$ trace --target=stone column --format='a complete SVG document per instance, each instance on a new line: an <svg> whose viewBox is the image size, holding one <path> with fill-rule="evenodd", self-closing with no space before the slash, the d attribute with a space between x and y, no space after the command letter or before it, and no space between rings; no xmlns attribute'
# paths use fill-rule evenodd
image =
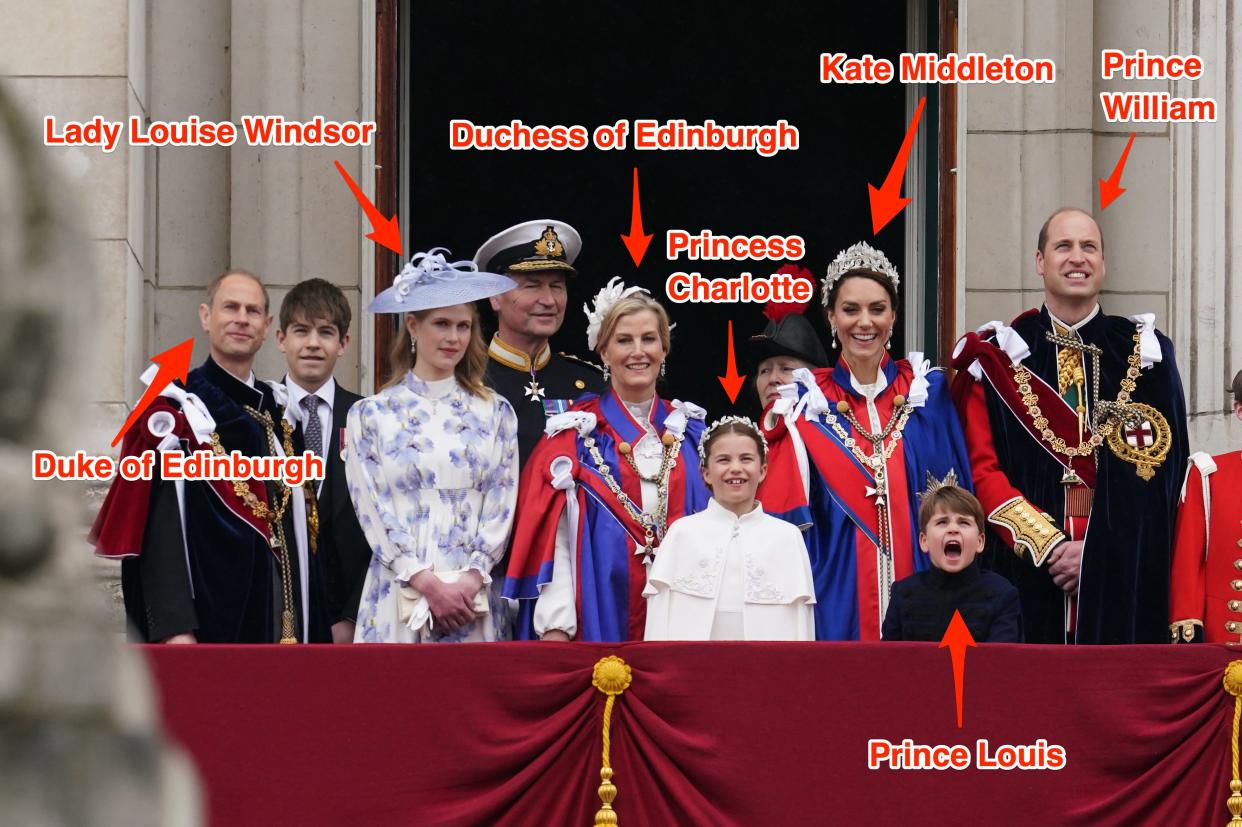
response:
<svg viewBox="0 0 1242 827"><path fill-rule="evenodd" d="M359 264L363 232L361 211L333 164L339 160L356 182L363 180L359 148L251 147L240 143L231 149L231 262L259 273L271 288L274 313L287 290L302 279L320 276L341 286L351 303L355 321L350 332L356 336L346 357L338 365L337 378L350 388L358 388L358 354L367 344L358 340ZM361 115L361 16L357 5L322 0L232 0L232 120L248 115L277 115L300 120L320 115L335 120L358 120ZM275 347L273 334L256 362L256 374L267 377L284 375L284 359Z"/></svg>

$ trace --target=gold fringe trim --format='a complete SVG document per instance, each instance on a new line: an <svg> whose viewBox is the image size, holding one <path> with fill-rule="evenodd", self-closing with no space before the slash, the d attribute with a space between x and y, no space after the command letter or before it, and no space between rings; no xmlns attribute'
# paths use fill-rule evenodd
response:
<svg viewBox="0 0 1242 827"><path fill-rule="evenodd" d="M1025 549L1030 552L1034 565L1038 567L1057 544L1067 537L1053 521L1050 515L1040 510L1022 497L1014 497L995 509L988 517L988 522L1006 529L1010 532L1015 553L1021 558Z"/></svg>
<svg viewBox="0 0 1242 827"><path fill-rule="evenodd" d="M616 697L626 690L632 682L632 671L628 664L617 656L608 656L598 661L593 670L592 685L607 696L603 717L602 736L602 753L601 784L597 791L603 805L595 816L594 827L609 827L618 825L618 816L611 806L618 791L612 782L613 772L610 765L610 731L612 711Z"/></svg>

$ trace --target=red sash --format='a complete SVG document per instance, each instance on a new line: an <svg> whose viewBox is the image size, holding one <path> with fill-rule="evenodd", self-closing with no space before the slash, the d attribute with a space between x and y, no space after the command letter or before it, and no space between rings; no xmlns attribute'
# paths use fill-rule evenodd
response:
<svg viewBox="0 0 1242 827"><path fill-rule="evenodd" d="M1031 436L1045 451L1062 465L1071 468L1088 487L1094 489L1096 482L1095 462L1092 455L1069 457L1054 452L1043 439L1040 430L1036 428L1015 382L1013 364L1009 356L996 345L983 339L978 333L970 332L965 335L958 354L953 363L955 368L963 370L977 360L985 377L1000 399ZM1076 445L1079 441L1079 422L1077 413L1068 405L1055 388L1027 369L1031 391L1042 414L1048 421L1047 427L1069 445Z"/></svg>

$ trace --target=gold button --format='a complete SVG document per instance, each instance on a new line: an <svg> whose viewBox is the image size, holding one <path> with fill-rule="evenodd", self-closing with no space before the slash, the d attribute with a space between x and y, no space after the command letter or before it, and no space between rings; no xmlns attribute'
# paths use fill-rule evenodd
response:
<svg viewBox="0 0 1242 827"><path fill-rule="evenodd" d="M1229 611L1237 612L1242 610L1242 601L1236 600L1231 600L1227 603Z"/></svg>
<svg viewBox="0 0 1242 827"><path fill-rule="evenodd" d="M1228 621L1225 625L1226 631L1232 633L1237 632L1239 628L1239 624L1234 621Z"/></svg>
<svg viewBox="0 0 1242 827"><path fill-rule="evenodd" d="M585 382L579 379L574 382L576 388L580 390L585 388Z"/></svg>
<svg viewBox="0 0 1242 827"><path fill-rule="evenodd" d="M1234 560L1234 565L1235 569L1242 571L1242 558Z"/></svg>
<svg viewBox="0 0 1242 827"><path fill-rule="evenodd" d="M1242 580L1235 579L1230 582L1230 587L1235 591L1242 591Z"/></svg>
<svg viewBox="0 0 1242 827"><path fill-rule="evenodd" d="M1236 541L1238 546L1241 547L1242 547L1242 538L1241 538Z"/></svg>

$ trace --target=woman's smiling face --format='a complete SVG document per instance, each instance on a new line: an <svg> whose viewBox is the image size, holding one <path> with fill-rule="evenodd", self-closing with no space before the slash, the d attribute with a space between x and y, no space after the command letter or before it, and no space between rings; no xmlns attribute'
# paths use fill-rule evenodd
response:
<svg viewBox="0 0 1242 827"><path fill-rule="evenodd" d="M850 364L871 363L879 360L891 336L896 319L895 309L887 290L871 278L846 276L840 283L834 306L828 310L829 323L836 329L843 355Z"/></svg>

